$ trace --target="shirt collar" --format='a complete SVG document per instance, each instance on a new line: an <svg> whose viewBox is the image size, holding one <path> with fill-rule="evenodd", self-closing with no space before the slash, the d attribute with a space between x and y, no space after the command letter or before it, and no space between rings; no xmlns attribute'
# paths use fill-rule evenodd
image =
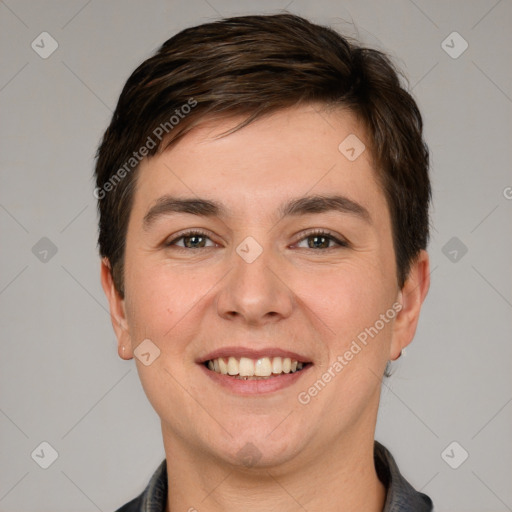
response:
<svg viewBox="0 0 512 512"><path fill-rule="evenodd" d="M429 512L433 510L432 500L426 495L415 490L405 479L400 472L394 458L388 450L376 440L374 443L374 459L377 475L386 488L387 492L386 499L383 512Z"/></svg>

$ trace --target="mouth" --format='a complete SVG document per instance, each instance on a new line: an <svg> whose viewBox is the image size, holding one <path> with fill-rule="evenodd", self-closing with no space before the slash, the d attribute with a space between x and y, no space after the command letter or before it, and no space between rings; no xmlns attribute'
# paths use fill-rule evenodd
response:
<svg viewBox="0 0 512 512"><path fill-rule="evenodd" d="M229 356L223 356L206 360L202 363L208 370L217 374L244 381L253 380L267 380L286 375L301 372L313 363L305 361L301 361L292 357L270 356L265 356L256 358Z"/></svg>
<svg viewBox="0 0 512 512"><path fill-rule="evenodd" d="M307 356L274 347L268 347L257 350L253 348L238 346L232 346L215 350L195 360L198 366L211 381L231 394L246 396L254 396L265 395L281 391L303 379L313 365L312 360Z"/></svg>

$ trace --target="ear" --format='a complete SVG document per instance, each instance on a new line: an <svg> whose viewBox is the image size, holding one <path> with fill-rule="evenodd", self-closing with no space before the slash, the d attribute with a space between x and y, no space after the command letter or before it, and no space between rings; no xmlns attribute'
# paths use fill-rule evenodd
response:
<svg viewBox="0 0 512 512"><path fill-rule="evenodd" d="M393 332L393 337L390 349L390 360L396 360L400 356L401 350L410 344L415 334L422 304L428 292L430 285L430 278L429 257L427 252L422 250L415 261L411 266L409 274L403 287L399 292L398 301L402 304L402 308L397 315L394 323Z"/></svg>
<svg viewBox="0 0 512 512"><path fill-rule="evenodd" d="M125 305L125 300L120 295L116 289L114 283L110 263L106 257L101 260L101 283L105 294L109 302L111 319L114 331L116 335L118 343L118 351L119 357L128 360L133 358L133 354L126 316Z"/></svg>

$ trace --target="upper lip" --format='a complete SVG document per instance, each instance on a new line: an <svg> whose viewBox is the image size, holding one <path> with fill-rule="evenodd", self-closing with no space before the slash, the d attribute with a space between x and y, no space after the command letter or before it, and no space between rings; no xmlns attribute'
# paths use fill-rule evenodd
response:
<svg viewBox="0 0 512 512"><path fill-rule="evenodd" d="M205 356L198 358L196 362L201 363L219 358L227 358L231 356L236 358L245 357L256 360L265 357L279 357L288 358L299 361L298 362L308 363L312 361L306 356L294 352L272 347L256 350L252 348L247 348L240 346L235 346L231 347L226 347L217 349L209 353Z"/></svg>

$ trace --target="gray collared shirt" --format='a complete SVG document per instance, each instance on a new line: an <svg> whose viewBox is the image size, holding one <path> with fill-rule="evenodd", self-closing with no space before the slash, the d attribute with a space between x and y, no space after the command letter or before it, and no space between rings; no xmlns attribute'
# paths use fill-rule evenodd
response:
<svg viewBox="0 0 512 512"><path fill-rule="evenodd" d="M388 491L383 512L428 512L433 510L432 500L426 495L415 490L402 476L392 455L383 445L375 440L374 447L374 458L377 475ZM145 490L137 497L117 510L116 512L165 512L168 490L166 459L164 459L152 476Z"/></svg>

